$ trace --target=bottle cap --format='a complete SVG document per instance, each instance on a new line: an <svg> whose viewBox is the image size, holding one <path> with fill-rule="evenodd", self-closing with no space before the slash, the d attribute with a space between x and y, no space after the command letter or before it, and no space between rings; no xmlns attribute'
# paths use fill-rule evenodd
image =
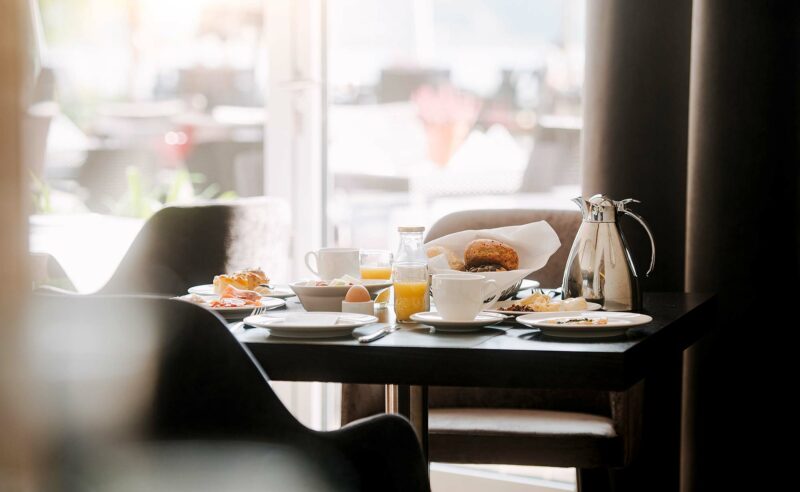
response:
<svg viewBox="0 0 800 492"><path fill-rule="evenodd" d="M402 233L407 232L424 232L425 228L424 226L402 226L398 227L398 232Z"/></svg>

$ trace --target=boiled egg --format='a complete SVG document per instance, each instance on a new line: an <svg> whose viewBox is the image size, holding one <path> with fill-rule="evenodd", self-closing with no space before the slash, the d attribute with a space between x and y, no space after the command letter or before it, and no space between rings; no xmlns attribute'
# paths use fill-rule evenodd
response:
<svg viewBox="0 0 800 492"><path fill-rule="evenodd" d="M370 301L370 296L367 290L364 286L358 285L353 285L348 291L345 297L345 302L366 302Z"/></svg>

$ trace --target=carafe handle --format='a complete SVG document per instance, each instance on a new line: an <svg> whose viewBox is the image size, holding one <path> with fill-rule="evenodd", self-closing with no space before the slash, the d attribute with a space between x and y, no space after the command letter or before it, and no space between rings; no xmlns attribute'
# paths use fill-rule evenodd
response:
<svg viewBox="0 0 800 492"><path fill-rule="evenodd" d="M655 257L656 253L654 237L649 227L642 217L628 210L625 205L630 202L639 203L638 200L628 199L620 202L620 206L618 206L618 210L636 220L645 230L649 238L651 247L651 260L650 265L645 275L647 278L652 273L655 263Z"/></svg>

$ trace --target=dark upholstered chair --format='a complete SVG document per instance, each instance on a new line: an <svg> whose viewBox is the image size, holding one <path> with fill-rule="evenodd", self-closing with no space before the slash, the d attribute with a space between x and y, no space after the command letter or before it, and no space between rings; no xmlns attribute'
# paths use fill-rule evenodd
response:
<svg viewBox="0 0 800 492"><path fill-rule="evenodd" d="M575 390L539 390L488 388L430 387L429 392L429 451L431 461L468 463L533 465L578 468L578 482L584 491L607 485L606 468L626 466L635 452L638 421L636 413L640 392L638 388L624 393L613 393ZM459 212L446 216L434 224L427 236L426 242L457 231L518 225L545 220L558 232L562 245L545 267L530 276L547 288L560 286L567 257L581 220L579 212L552 210L478 210ZM383 387L371 385L342 385L342 422L346 422L383 411Z"/></svg>
<svg viewBox="0 0 800 492"><path fill-rule="evenodd" d="M95 449L99 444L115 448L130 443L185 443L189 451L195 443L246 443L290 450L304 462L299 471L323 477L330 488L294 488L289 490L362 490L429 491L429 485L421 448L410 425L401 416L383 415L359 421L332 432L318 432L304 427L289 412L274 393L265 374L246 347L239 343L218 315L190 303L156 297L132 296L82 296L38 295L33 298L29 331L40 344L40 367L52 378L52 390L42 392L42 408L50 410L52 421L59 424L69 449ZM273 463L264 460L263 473L277 473ZM275 486L263 490L288 490ZM83 481L80 488L91 488Z"/></svg>
<svg viewBox="0 0 800 492"><path fill-rule="evenodd" d="M281 271L288 256L290 215L288 205L278 198L258 197L223 203L218 202L185 206L171 206L161 209L146 222L110 280L98 293L107 294L148 293L170 295L184 294L190 286L210 283L217 274L249 267L262 267L267 274L272 276Z"/></svg>

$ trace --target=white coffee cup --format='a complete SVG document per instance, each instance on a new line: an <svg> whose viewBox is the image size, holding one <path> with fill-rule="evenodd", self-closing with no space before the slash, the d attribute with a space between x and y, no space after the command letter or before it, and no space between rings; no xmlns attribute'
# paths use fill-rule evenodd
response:
<svg viewBox="0 0 800 492"><path fill-rule="evenodd" d="M496 282L481 275L463 273L456 274L436 274L432 276L432 292L435 305L442 318L448 321L473 321L480 311L492 305L495 301L499 294ZM488 302L483 301L491 296Z"/></svg>
<svg viewBox="0 0 800 492"><path fill-rule="evenodd" d="M330 280L348 275L356 278L360 278L360 268L359 249L355 248L322 248L317 251L311 251L305 254L305 263L309 270L323 280ZM314 257L315 266L313 268L310 262L310 257Z"/></svg>

